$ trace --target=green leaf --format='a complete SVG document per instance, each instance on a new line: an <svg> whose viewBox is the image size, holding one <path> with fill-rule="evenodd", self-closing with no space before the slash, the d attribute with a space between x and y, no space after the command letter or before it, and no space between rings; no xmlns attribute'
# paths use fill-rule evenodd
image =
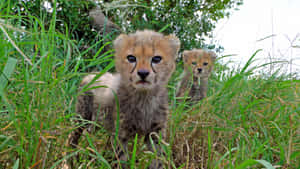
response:
<svg viewBox="0 0 300 169"><path fill-rule="evenodd" d="M18 169L19 167L19 160L18 158L13 167L13 169Z"/></svg>
<svg viewBox="0 0 300 169"><path fill-rule="evenodd" d="M264 160L255 160L258 162L268 169L276 169L272 166L273 165L268 162Z"/></svg>
<svg viewBox="0 0 300 169"><path fill-rule="evenodd" d="M238 168L235 169L244 169L248 167L253 165L260 164L267 168L268 169L275 169L270 163L264 160L256 160L250 159L243 162L243 163L236 167Z"/></svg>

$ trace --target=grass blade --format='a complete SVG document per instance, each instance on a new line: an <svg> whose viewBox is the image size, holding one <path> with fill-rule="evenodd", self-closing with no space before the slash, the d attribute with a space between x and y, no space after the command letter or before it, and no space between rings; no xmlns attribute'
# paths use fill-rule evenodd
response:
<svg viewBox="0 0 300 169"><path fill-rule="evenodd" d="M253 62L254 57L256 56L258 52L262 51L262 49L258 49L250 58L245 65L241 71L241 73L244 73L246 70Z"/></svg>
<svg viewBox="0 0 300 169"><path fill-rule="evenodd" d="M137 133L134 140L134 145L133 149L132 156L130 163L130 168L133 169L135 168L136 152L137 140L138 140Z"/></svg>
<svg viewBox="0 0 300 169"><path fill-rule="evenodd" d="M100 159L99 163L100 162L103 162L106 166L107 167L110 169L111 169L111 166L110 165L104 158L101 154L99 154L92 142L89 136L88 135L87 133L86 137L88 141L89 144L92 148L96 154L98 158L97 157L98 161Z"/></svg>
<svg viewBox="0 0 300 169"><path fill-rule="evenodd" d="M268 169L276 169L272 166L273 165L268 162L264 160L256 160L257 162L261 164Z"/></svg>
<svg viewBox="0 0 300 169"><path fill-rule="evenodd" d="M219 168L217 167L221 162L221 161L227 157L228 155L234 151L238 150L238 148L236 147L234 148L233 148L228 151L219 159L214 168Z"/></svg>
<svg viewBox="0 0 300 169"><path fill-rule="evenodd" d="M81 151L82 150L78 150L74 152L70 154L69 154L63 158L53 164L50 169L52 169L58 166L58 164L59 164L65 160L75 155Z"/></svg>
<svg viewBox="0 0 300 169"><path fill-rule="evenodd" d="M0 77L0 97L2 94L3 90L6 86L8 82L8 80L13 72L15 68L17 61L17 59L10 57L9 57L2 73Z"/></svg>
<svg viewBox="0 0 300 169"><path fill-rule="evenodd" d="M19 160L18 158L13 167L13 169L18 169L19 167Z"/></svg>
<svg viewBox="0 0 300 169"><path fill-rule="evenodd" d="M260 164L267 168L268 169L275 169L270 163L264 160L256 160L250 159L243 162L243 163L239 165L236 169L243 169L253 165Z"/></svg>
<svg viewBox="0 0 300 169"><path fill-rule="evenodd" d="M9 136L9 137L2 135L0 135L0 138L6 138L0 145L0 152L2 149L2 147L4 147L8 141L13 137Z"/></svg>

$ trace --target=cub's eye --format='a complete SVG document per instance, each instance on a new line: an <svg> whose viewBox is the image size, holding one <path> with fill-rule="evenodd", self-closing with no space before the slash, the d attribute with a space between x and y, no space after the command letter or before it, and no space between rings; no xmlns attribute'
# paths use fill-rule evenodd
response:
<svg viewBox="0 0 300 169"><path fill-rule="evenodd" d="M135 63L136 61L136 57L132 55L128 55L127 58L127 60L131 63Z"/></svg>
<svg viewBox="0 0 300 169"><path fill-rule="evenodd" d="M192 62L192 65L196 65L197 63L196 62Z"/></svg>
<svg viewBox="0 0 300 169"><path fill-rule="evenodd" d="M209 64L206 62L203 63L204 67L205 66Z"/></svg>
<svg viewBox="0 0 300 169"><path fill-rule="evenodd" d="M154 56L152 59L152 63L157 64L161 62L162 58L161 56Z"/></svg>

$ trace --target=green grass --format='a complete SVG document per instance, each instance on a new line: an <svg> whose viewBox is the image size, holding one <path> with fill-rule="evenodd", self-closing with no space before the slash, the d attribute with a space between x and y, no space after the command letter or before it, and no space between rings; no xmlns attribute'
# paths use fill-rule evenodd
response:
<svg viewBox="0 0 300 169"><path fill-rule="evenodd" d="M0 168L57 168L64 159L75 156L75 152L80 152L80 162L76 165L89 168L107 168L114 153L108 141L108 135L104 130L100 130L93 134L86 133L82 138L78 149L72 150L64 145L69 133L77 126L73 123L75 113L74 104L76 100L78 84L87 71L95 67L102 72L111 71L113 67L112 56L110 52L98 56L101 49L95 45L84 51L79 50L77 41L69 39L69 35L62 34L54 30L55 18L54 16L48 31L44 29L43 21L33 16L29 17L32 24L31 28L23 32L18 24L11 25L11 23L21 23L21 17L17 16L6 17L6 22L0 22L1 27L0 36L0 80L0 98ZM179 67L175 73L170 83L170 107L171 113L168 130L168 140L161 140L161 145L166 154L162 159L168 168L273 168L277 167L286 168L299 168L300 150L300 104L300 80L290 80L288 75L280 75L276 73L270 76L252 74L259 66L252 62L254 55L244 67L238 70L231 70L223 65L217 65L214 74L211 78L209 96L190 108L186 102L177 103L174 94L175 78L181 71ZM154 153L148 152L141 139L135 138L130 144L129 164L131 168L144 168L149 165L150 159L156 158ZM96 50L96 56L86 57L88 50ZM9 41L7 35L15 42ZM22 50L21 54L17 49ZM98 65L108 65L103 67Z"/></svg>

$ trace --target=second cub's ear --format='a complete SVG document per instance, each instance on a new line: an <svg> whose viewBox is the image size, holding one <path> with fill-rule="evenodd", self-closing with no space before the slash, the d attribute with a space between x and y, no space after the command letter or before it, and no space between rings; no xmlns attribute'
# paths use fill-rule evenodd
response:
<svg viewBox="0 0 300 169"><path fill-rule="evenodd" d="M119 35L114 41L113 44L114 48L116 51L116 52L122 49L126 41L127 41L128 35L124 34Z"/></svg>
<svg viewBox="0 0 300 169"><path fill-rule="evenodd" d="M175 57L176 57L180 48L180 41L174 34L170 34L172 35L169 35L165 37L169 42L171 46L171 47L174 52Z"/></svg>
<svg viewBox="0 0 300 169"><path fill-rule="evenodd" d="M212 51L210 51L209 53L210 57L211 55L212 61L215 61L217 57L216 53Z"/></svg>
<svg viewBox="0 0 300 169"><path fill-rule="evenodd" d="M187 63L188 59L188 51L183 51L182 56L183 62L186 63Z"/></svg>

